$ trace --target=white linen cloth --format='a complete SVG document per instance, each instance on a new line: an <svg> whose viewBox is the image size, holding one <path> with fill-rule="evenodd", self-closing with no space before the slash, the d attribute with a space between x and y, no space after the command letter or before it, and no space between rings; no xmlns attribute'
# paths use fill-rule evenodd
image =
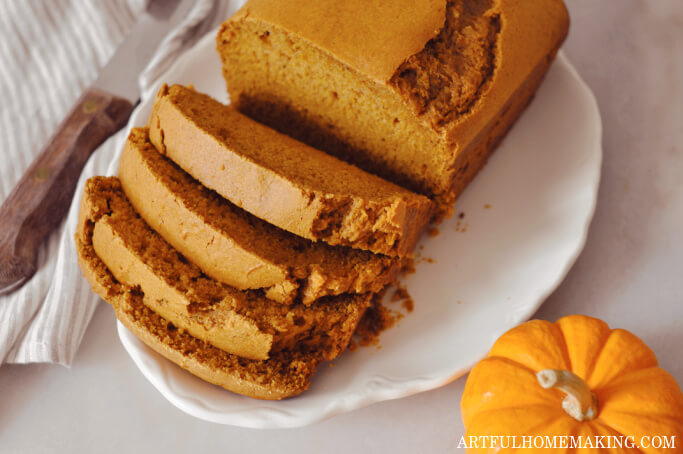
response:
<svg viewBox="0 0 683 454"><path fill-rule="evenodd" d="M92 83L145 8L148 0L0 0L0 140L0 204L5 199L84 89ZM103 175L129 128L125 127L101 146L90 159L82 174L66 222L52 232L40 248L37 273L20 290L0 297L0 364L42 362L71 365L88 324L99 300L82 276L77 263L74 238L78 204L85 180L94 175ZM189 14L175 30L171 30L139 79L141 93L145 92L182 52L225 19L243 2L236 1L196 0Z"/></svg>

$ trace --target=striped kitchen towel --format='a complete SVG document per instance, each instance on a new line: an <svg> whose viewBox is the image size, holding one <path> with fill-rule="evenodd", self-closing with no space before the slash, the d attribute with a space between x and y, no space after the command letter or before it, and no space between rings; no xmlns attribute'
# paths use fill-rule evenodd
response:
<svg viewBox="0 0 683 454"><path fill-rule="evenodd" d="M101 67L105 65L147 4L147 0L38 0L16 1L0 1L0 151L0 203L4 200L83 90L95 80ZM83 172L66 221L47 238L39 252L39 267L34 277L19 290L0 297L0 363L20 363L43 362L70 365L73 360L98 301L78 268L73 238L81 189L86 179L93 175L104 174L129 128L125 128L100 147L89 161ZM235 11L244 1L197 0L189 14L176 29L171 30L144 72L139 77L141 92L145 92L182 52Z"/></svg>

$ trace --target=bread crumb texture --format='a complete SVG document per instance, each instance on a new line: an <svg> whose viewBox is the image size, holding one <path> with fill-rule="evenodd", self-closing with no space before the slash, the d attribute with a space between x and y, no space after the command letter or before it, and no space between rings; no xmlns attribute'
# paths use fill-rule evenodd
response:
<svg viewBox="0 0 683 454"><path fill-rule="evenodd" d="M492 0L457 1L453 0L447 2L445 23L439 34L427 43L422 51L408 58L398 69L392 78L390 83L406 101L412 105L417 115L424 116L435 128L440 128L468 112L481 96L482 89L493 73L495 62L495 47L500 27L500 19L498 14L486 14L492 8Z"/></svg>

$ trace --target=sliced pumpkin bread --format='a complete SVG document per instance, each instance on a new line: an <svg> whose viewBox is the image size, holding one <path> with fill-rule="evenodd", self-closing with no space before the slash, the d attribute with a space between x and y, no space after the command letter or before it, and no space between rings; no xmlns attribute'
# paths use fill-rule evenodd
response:
<svg viewBox="0 0 683 454"><path fill-rule="evenodd" d="M316 352L326 359L333 359L345 349L359 320L369 303L370 294L327 297L309 307L299 304L288 306L269 300L259 291L240 291L210 278L173 248L141 219L126 198L117 178L96 177L88 180L83 194L79 224L79 235L82 243L90 245L118 282L131 288L139 288L144 295L142 302L162 317L197 338L204 340L218 348L245 358L266 359L276 352L295 349Z"/></svg>
<svg viewBox="0 0 683 454"><path fill-rule="evenodd" d="M291 304L298 296L303 304L310 304L324 296L346 293L378 292L394 280L401 266L400 259L304 239L269 224L248 213L199 183L170 160L160 154L149 141L147 128L134 128L129 135L120 160L119 179L129 201L144 220L169 243L210 277L239 289L264 289L267 297L282 303Z"/></svg>
<svg viewBox="0 0 683 454"><path fill-rule="evenodd" d="M84 275L96 293L113 306L118 320L147 346L176 364L202 379L236 393L259 399L277 400L297 395L307 389L311 378L322 358L318 355L296 351L275 353L270 359L264 361L247 359L228 353L192 336L150 309L143 303L144 295L137 289L118 282L98 256L88 238L92 236L92 223L81 223L76 239L79 264Z"/></svg>
<svg viewBox="0 0 683 454"><path fill-rule="evenodd" d="M154 146L204 185L261 219L304 238L395 256L410 256L421 233L430 219L432 204L429 199L388 182L277 132L250 119L206 95L182 86L162 87L158 95L149 121L150 139Z"/></svg>

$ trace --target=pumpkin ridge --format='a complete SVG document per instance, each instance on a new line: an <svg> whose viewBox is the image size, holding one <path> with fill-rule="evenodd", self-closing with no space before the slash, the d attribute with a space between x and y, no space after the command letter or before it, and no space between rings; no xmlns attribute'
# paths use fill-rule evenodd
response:
<svg viewBox="0 0 683 454"><path fill-rule="evenodd" d="M617 376L623 377L629 374L659 366L656 356L649 346L640 338L632 333L624 329L617 328L611 330L610 334L605 340L602 348L600 352L596 357L593 366L590 377L585 378L587 383L592 383L595 379L596 368L606 354L605 351L606 347L613 337L620 336L624 336L621 341L627 340L636 343L642 350L642 352L646 352L654 362L648 365L644 365L640 362L646 358L638 358L640 361L631 364L635 366L632 370L628 371L621 370ZM615 380L616 376L614 376L604 383L602 387L598 386L591 386L591 389L601 389L608 385L611 381ZM608 361L611 363L614 361Z"/></svg>
<svg viewBox="0 0 683 454"><path fill-rule="evenodd" d="M494 356L487 356L486 359L495 359L500 360L516 367L518 367L527 371L533 374L535 374L539 371L535 371L523 364L513 359L507 357L496 355Z"/></svg>
<svg viewBox="0 0 683 454"><path fill-rule="evenodd" d="M566 338L560 326L555 323L555 327L556 326L561 338L561 349L564 356L565 356L566 362L568 366L567 370L571 372L573 371L573 365L571 361L571 356L570 356ZM585 377L579 377L583 379Z"/></svg>
<svg viewBox="0 0 683 454"><path fill-rule="evenodd" d="M670 375L668 372L657 365L658 366L651 366L633 370L621 374L616 378L607 383L609 384L599 387L595 387L594 391L604 392L616 387L622 386L622 381L627 381L631 375L642 373L649 370L661 370L666 373Z"/></svg>
<svg viewBox="0 0 683 454"><path fill-rule="evenodd" d="M526 366L534 372L549 368L556 369L568 369L567 352L565 346L561 345L564 340L558 325L548 321L535 319L508 330L494 342L489 352L489 356L500 356L514 360ZM532 350L535 354L527 354Z"/></svg>
<svg viewBox="0 0 683 454"><path fill-rule="evenodd" d="M608 335L602 340L600 347L598 350L599 353L593 357L590 365L587 369L586 377L583 377L586 382L588 383L592 377L594 371L598 360L602 354L604 348L612 334L611 330Z"/></svg>
<svg viewBox="0 0 683 454"><path fill-rule="evenodd" d="M660 419L671 419L679 425L683 433L683 400L679 399L683 396L674 377L667 371L657 366L632 371L612 381L609 385L595 391L604 401L611 402L616 398L623 397L624 390L641 383L657 378L663 380L656 383L652 382L648 387L657 391L648 395L657 402L666 402L665 406L660 405L646 409L642 406L637 409L637 414L632 412L630 408L621 406L615 408L611 405L606 406L609 414L624 415L635 417L646 417ZM672 399L667 390L675 395ZM666 393L660 396L660 392Z"/></svg>

